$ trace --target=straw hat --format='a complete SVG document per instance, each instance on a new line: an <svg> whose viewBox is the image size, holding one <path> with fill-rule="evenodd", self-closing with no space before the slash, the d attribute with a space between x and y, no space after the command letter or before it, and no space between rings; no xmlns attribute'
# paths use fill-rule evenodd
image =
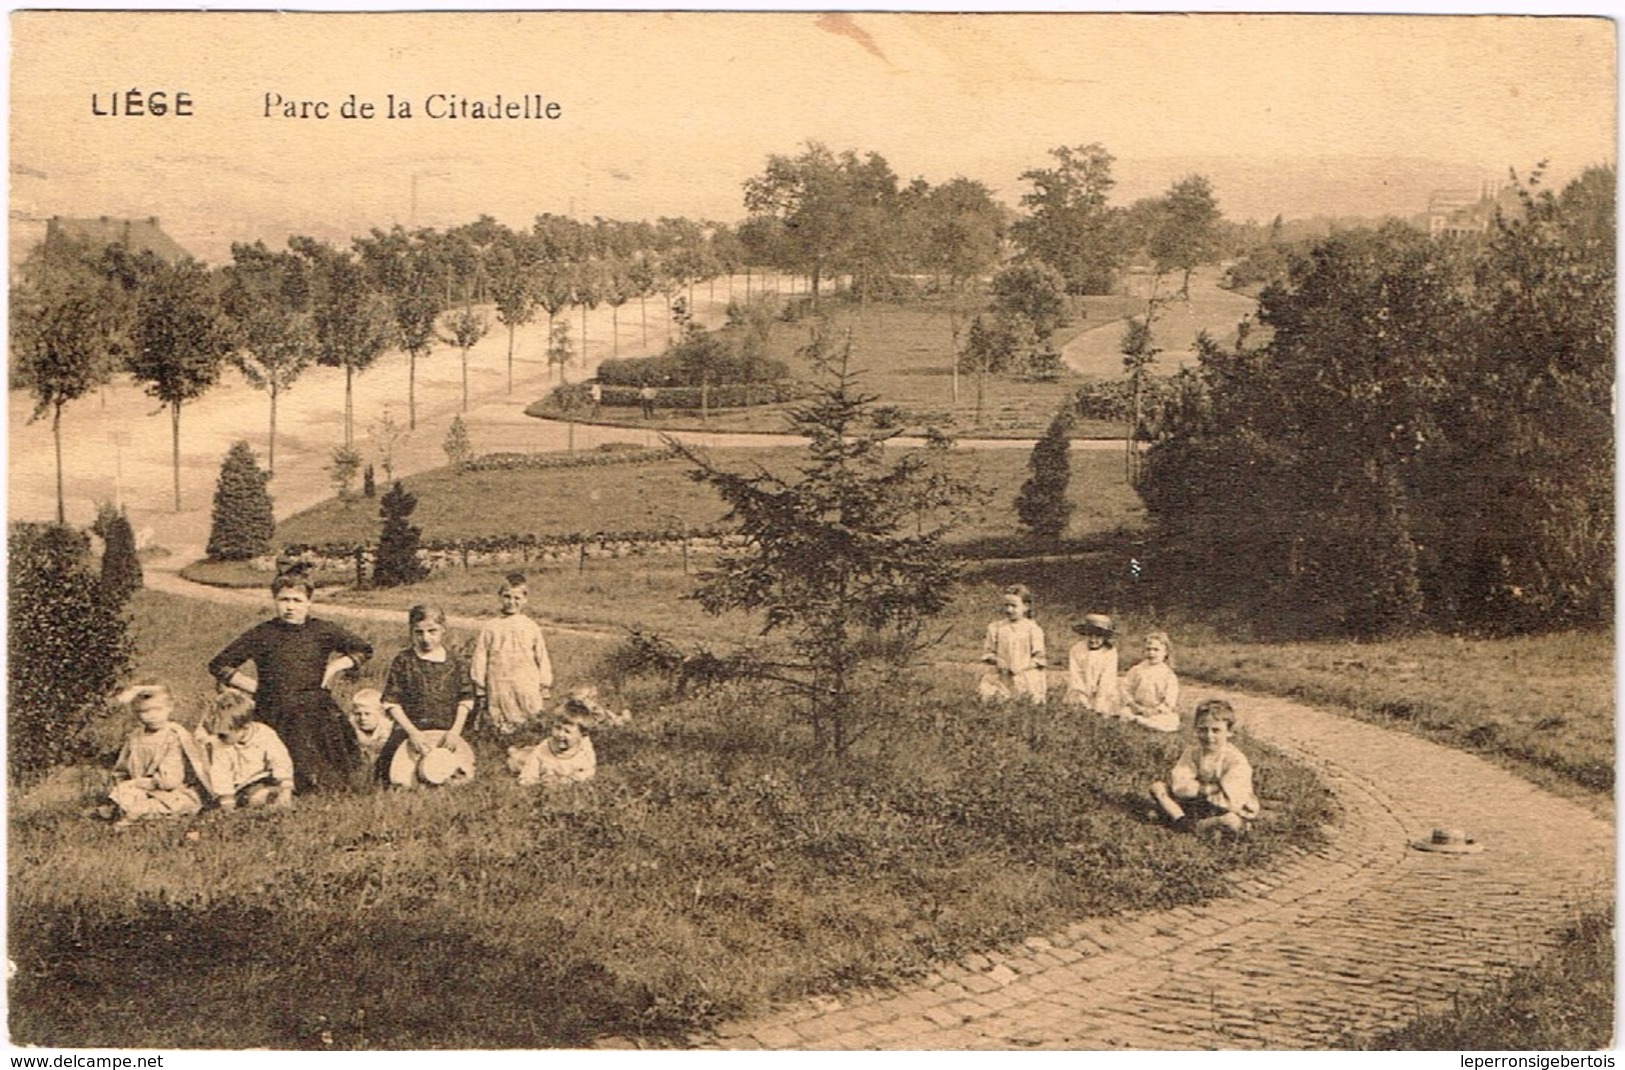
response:
<svg viewBox="0 0 1625 1070"><path fill-rule="evenodd" d="M1471 854L1481 852L1484 846L1467 835L1465 831L1457 828L1442 828L1435 828L1428 839L1411 841L1411 846L1416 849L1436 853L1459 854Z"/></svg>
<svg viewBox="0 0 1625 1070"><path fill-rule="evenodd" d="M1105 636L1109 638L1115 638L1117 634L1110 615L1092 613L1085 615L1083 621L1073 624L1073 630L1079 634L1085 635L1096 634Z"/></svg>
<svg viewBox="0 0 1625 1070"><path fill-rule="evenodd" d="M423 784L434 786L446 784L462 773L464 779L474 776L474 755L466 740L459 739L457 745L448 748L439 746L446 736L444 730L427 730L421 733L429 748L420 760L409 743L404 741L396 751L389 767L389 780L392 785L405 787Z"/></svg>

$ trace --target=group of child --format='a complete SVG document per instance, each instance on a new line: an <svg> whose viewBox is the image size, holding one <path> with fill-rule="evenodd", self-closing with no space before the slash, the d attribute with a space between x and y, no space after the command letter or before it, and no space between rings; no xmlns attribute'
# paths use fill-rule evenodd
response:
<svg viewBox="0 0 1625 1070"><path fill-rule="evenodd" d="M1065 704L1162 732L1179 731L1179 680L1173 669L1173 643L1165 631L1151 631L1143 640L1144 658L1118 679L1117 631L1109 615L1089 612L1072 629L1082 637L1068 652ZM1182 752L1167 778L1150 786L1157 814L1181 827L1241 832L1259 812L1250 763L1231 741L1237 716L1227 701L1214 699L1197 705L1194 720L1197 742ZM1043 631L1033 618L1031 591L1017 583L1002 590L1001 615L987 626L982 662L988 667L979 678L977 691L983 701L1019 703L1027 736L1032 739L1034 710L1048 700L1048 662Z"/></svg>
<svg viewBox="0 0 1625 1070"><path fill-rule="evenodd" d="M408 611L410 645L395 656L380 688L360 688L349 698L348 728L370 782L398 787L442 786L472 779L476 755L464 736L474 727L510 741L527 729L544 728L547 736L531 746L508 746L508 767L524 785L583 782L596 775L596 755L586 730L594 724L622 724L630 715L605 710L591 685L578 685L554 711L547 710L554 675L539 625L522 612L527 601L526 576L510 572L499 591L501 615L482 624L468 658L446 646L447 619L442 608L419 604ZM292 806L296 788L294 760L275 728L257 719L255 690L274 692L250 677L247 688L236 686L238 662L224 651L212 668L226 680L193 732L172 721L175 706L169 689L159 682L136 685L117 696L140 723L120 752L107 802L95 811L121 827L141 818L195 814L211 803L225 809ZM283 635L307 624L303 614L282 617ZM300 590L284 600L285 585L272 586L280 601L299 601ZM262 676L274 660L262 653L255 667ZM357 649L352 663L366 655Z"/></svg>

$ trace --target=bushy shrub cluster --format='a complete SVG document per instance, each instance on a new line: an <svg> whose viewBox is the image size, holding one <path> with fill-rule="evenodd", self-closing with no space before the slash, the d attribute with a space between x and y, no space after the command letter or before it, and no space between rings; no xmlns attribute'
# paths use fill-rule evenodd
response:
<svg viewBox="0 0 1625 1070"><path fill-rule="evenodd" d="M483 455L468 462L465 471L496 471L547 470L565 468L587 468L634 464L646 464L670 459L675 455L668 449L652 449L635 444L621 443L605 443L594 452L521 454L517 453L495 453Z"/></svg>
<svg viewBox="0 0 1625 1070"><path fill-rule="evenodd" d="M719 346L710 346L704 354L694 352L695 342L684 341L662 356L610 359L599 365L596 378L606 387L629 387L636 389L646 384L658 387L697 387L708 381L714 388L726 384L767 383L785 378L789 367L782 361L755 355L741 355ZM716 334L701 334L709 343Z"/></svg>
<svg viewBox="0 0 1625 1070"><path fill-rule="evenodd" d="M736 408L795 401L807 395L805 385L794 379L782 378L768 381L723 383L702 387L655 387L655 408L666 410L698 411L704 408ZM556 406L580 413L590 406L589 385L571 384L555 388L550 397ZM640 387L603 387L600 405L613 408L637 408L641 406Z"/></svg>
<svg viewBox="0 0 1625 1070"><path fill-rule="evenodd" d="M8 553L7 770L13 782L23 781L85 754L88 746L84 733L129 668L133 651L123 611L124 597L105 586L91 567L88 536L65 526L22 523L10 527Z"/></svg>
<svg viewBox="0 0 1625 1070"><path fill-rule="evenodd" d="M1424 625L1514 631L1612 619L1614 581L1613 434L1615 229L1612 169L1597 167L1559 193L1524 194L1521 213L1501 219L1478 247L1436 242L1402 225L1333 234L1294 267L1288 284L1263 292L1259 318L1274 334L1263 348L1201 346L1199 370L1170 411L1170 426L1148 455L1143 497L1162 530L1193 556L1192 583L1222 599L1249 593L1263 613L1298 614L1304 626L1361 635L1393 633Z"/></svg>

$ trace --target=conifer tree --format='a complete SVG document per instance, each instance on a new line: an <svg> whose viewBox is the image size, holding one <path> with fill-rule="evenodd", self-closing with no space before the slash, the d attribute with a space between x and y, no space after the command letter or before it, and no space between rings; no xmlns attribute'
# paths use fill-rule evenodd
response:
<svg viewBox="0 0 1625 1070"><path fill-rule="evenodd" d="M377 587L390 587L411 584L426 578L428 570L416 559L422 530L408 521L417 503L416 496L406 491L398 479L380 501L380 515L383 520L372 580Z"/></svg>
<svg viewBox="0 0 1625 1070"><path fill-rule="evenodd" d="M1070 434L1075 420L1069 406L1057 413L1043 436L1035 445L1029 459L1030 476L1021 487L1015 502L1017 514L1022 524L1038 537L1057 541L1066 529L1073 507L1067 496L1070 474Z"/></svg>
<svg viewBox="0 0 1625 1070"><path fill-rule="evenodd" d="M105 523L104 544L100 575L102 587L107 596L121 606L134 591L142 588L144 583L142 569L137 555L134 534L128 519L123 512L117 512Z"/></svg>
<svg viewBox="0 0 1625 1070"><path fill-rule="evenodd" d="M206 551L210 559L226 561L245 560L268 553L275 527L271 499L265 487L270 476L258 466L256 457L246 441L239 441L233 444L222 464L214 498L211 529Z"/></svg>

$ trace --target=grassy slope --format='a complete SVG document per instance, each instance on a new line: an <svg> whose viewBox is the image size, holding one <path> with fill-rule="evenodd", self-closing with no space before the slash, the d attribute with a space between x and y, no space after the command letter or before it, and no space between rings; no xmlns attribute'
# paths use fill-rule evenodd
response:
<svg viewBox="0 0 1625 1070"><path fill-rule="evenodd" d="M1114 724L1058 716L1038 751L1017 743L1006 712L969 705L957 686L894 706L847 765L808 777L804 729L783 722L782 704L727 690L676 705L635 681L623 695L639 713L632 727L599 732L600 778L557 796L518 788L489 744L479 751L484 775L457 792L313 799L292 815L209 815L117 833L73 817L90 777L70 772L15 800L10 817L10 909L31 922L11 929L13 1040L55 1046L230 1047L526 1047L582 1044L607 1031L673 1039L709 1021L815 991L906 978L938 958L1003 944L1089 914L1191 902L1222 891L1226 869L1265 864L1282 847L1313 841L1332 804L1303 771L1250 742L1276 815L1244 843L1209 844L1144 821L1143 779L1170 760L1178 742ZM142 594L138 602L143 668L173 681L187 710L208 690L200 663L256 614ZM589 671L592 644L559 636L554 643L565 679ZM389 630L363 629L389 651Z"/></svg>
<svg viewBox="0 0 1625 1070"><path fill-rule="evenodd" d="M643 464L595 468L463 473L443 468L405 479L405 486L419 498L412 520L427 538L451 539L503 533L589 533L602 530L661 530L680 526L701 527L720 523L726 507L710 488L690 481L688 463L673 459ZM974 508L955 534L956 541L1014 536L1013 500L1028 472L1028 449L953 450L946 455L950 474L988 488L992 497ZM1122 459L1113 451L1073 453L1071 495L1077 507L1067 535L1079 538L1139 522L1144 510L1121 478ZM276 542L376 541L380 521L376 501L363 499L346 502L331 500L279 523ZM784 473L798 460L797 448L721 449L707 451L716 465L746 472L759 465Z"/></svg>
<svg viewBox="0 0 1625 1070"><path fill-rule="evenodd" d="M1054 383L1031 383L990 376L985 380L981 420L977 419L975 377L961 373L955 402L950 318L945 303L925 300L899 305L872 302L866 309L833 298L824 302L831 337L841 339L851 332L853 368L861 373L861 389L905 410L908 427L935 426L962 435L1033 438L1043 432L1055 410L1084 380L1069 373ZM785 423L778 405L715 412L706 424L697 413L658 413L654 421L643 421L635 409L602 411L600 422L657 428L697 428L732 431L782 431ZM1074 299L1074 320L1054 335L1057 349L1082 330L1143 312L1143 300L1111 296ZM768 354L786 363L793 377L810 378L813 370L797 352L809 340L812 322L776 323ZM1078 428L1081 437L1120 437L1122 428L1092 421ZM532 411L551 412L544 404Z"/></svg>

